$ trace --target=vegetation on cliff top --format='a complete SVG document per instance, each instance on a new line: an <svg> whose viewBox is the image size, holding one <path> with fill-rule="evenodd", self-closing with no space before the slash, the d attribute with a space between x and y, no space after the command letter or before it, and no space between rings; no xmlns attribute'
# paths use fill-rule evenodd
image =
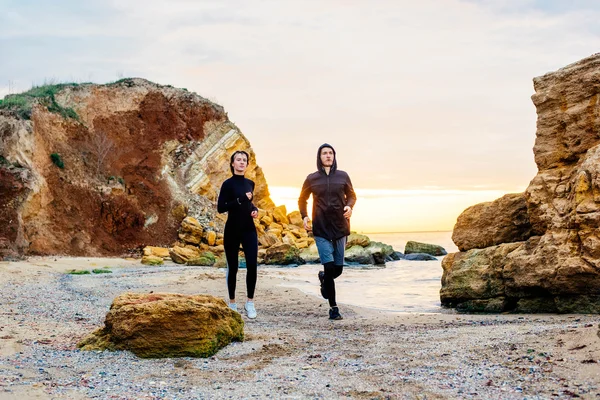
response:
<svg viewBox="0 0 600 400"><path fill-rule="evenodd" d="M59 114L64 118L71 118L80 121L77 114L71 107L64 107L57 103L55 97L64 88L75 87L92 84L88 82L84 83L60 83L56 84L52 82L38 86L34 86L26 92L6 95L4 99L0 99L0 109L8 109L14 111L20 117L27 120L31 119L32 107L36 102L46 106L48 111ZM104 85L108 86L113 85L131 87L136 86L136 80L141 78L123 78ZM171 85L161 85L142 78L145 81L157 87L175 88ZM179 89L197 96L196 92L190 92L184 87ZM217 100L211 99L207 99L214 103L218 104Z"/></svg>
<svg viewBox="0 0 600 400"><path fill-rule="evenodd" d="M35 86L26 92L6 95L0 102L0 109L10 109L15 111L22 119L30 119L33 106L35 102L39 102L47 107L48 111L59 114L65 118L70 118L78 120L78 114L71 108L62 106L56 102L55 95L60 92L63 88L70 87L76 87L80 85L76 83L63 83L59 84L47 84L40 86Z"/></svg>

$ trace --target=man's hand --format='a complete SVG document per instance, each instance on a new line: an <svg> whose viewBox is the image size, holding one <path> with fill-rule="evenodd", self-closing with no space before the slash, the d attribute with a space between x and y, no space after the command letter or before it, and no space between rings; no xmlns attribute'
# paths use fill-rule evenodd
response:
<svg viewBox="0 0 600 400"><path fill-rule="evenodd" d="M258 216L258 211L254 210L251 212L251 216L254 218L257 218Z"/></svg>
<svg viewBox="0 0 600 400"><path fill-rule="evenodd" d="M346 219L350 219L350 218L352 215L352 208L349 206L345 206L344 209L344 214L343 214Z"/></svg>
<svg viewBox="0 0 600 400"><path fill-rule="evenodd" d="M252 194L251 192L247 192L246 195L249 200L252 200Z"/></svg>
<svg viewBox="0 0 600 400"><path fill-rule="evenodd" d="M312 230L311 229L311 227L309 225L310 220L308 216L303 219L303 221L304 229L308 231Z"/></svg>

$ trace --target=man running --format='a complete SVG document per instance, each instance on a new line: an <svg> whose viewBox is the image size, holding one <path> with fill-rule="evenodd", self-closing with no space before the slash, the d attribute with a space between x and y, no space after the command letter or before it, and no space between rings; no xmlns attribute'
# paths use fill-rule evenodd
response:
<svg viewBox="0 0 600 400"><path fill-rule="evenodd" d="M336 300L334 279L341 275L343 270L344 254L347 237L350 233L350 218L357 199L350 179L347 173L337 169L336 152L332 146L326 143L319 147L317 155L317 171L307 176L302 188L298 202L299 209L303 219L305 229L310 230L309 224L310 220L307 213L307 201L311 194L313 195L312 228L319 254L320 260L325 269L318 274L321 285L321 295L330 302L329 319L336 320L342 319Z"/></svg>

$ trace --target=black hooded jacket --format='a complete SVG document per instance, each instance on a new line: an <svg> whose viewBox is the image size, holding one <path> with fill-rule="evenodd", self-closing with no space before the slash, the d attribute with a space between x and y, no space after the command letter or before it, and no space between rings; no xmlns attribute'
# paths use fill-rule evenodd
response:
<svg viewBox="0 0 600 400"><path fill-rule="evenodd" d="M303 219L307 216L307 201L312 193L313 199L313 208L312 212L313 234L330 240L336 240L350 234L350 221L343 216L345 206L355 207L356 197L350 178L347 173L337 169L336 152L330 144L324 144L319 147L317 154L317 171L307 176L304 182L298 202L299 209ZM320 155L321 151L325 147L333 149L334 159L329 174L326 173L321 161Z"/></svg>

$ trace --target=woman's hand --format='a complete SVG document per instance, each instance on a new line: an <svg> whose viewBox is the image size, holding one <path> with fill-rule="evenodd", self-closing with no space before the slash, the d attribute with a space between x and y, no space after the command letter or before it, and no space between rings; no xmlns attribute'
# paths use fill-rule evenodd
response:
<svg viewBox="0 0 600 400"><path fill-rule="evenodd" d="M258 216L258 211L254 210L251 212L251 216L254 218L257 218Z"/></svg>
<svg viewBox="0 0 600 400"><path fill-rule="evenodd" d="M253 196L251 192L247 192L246 195L249 200L253 200L252 199Z"/></svg>

